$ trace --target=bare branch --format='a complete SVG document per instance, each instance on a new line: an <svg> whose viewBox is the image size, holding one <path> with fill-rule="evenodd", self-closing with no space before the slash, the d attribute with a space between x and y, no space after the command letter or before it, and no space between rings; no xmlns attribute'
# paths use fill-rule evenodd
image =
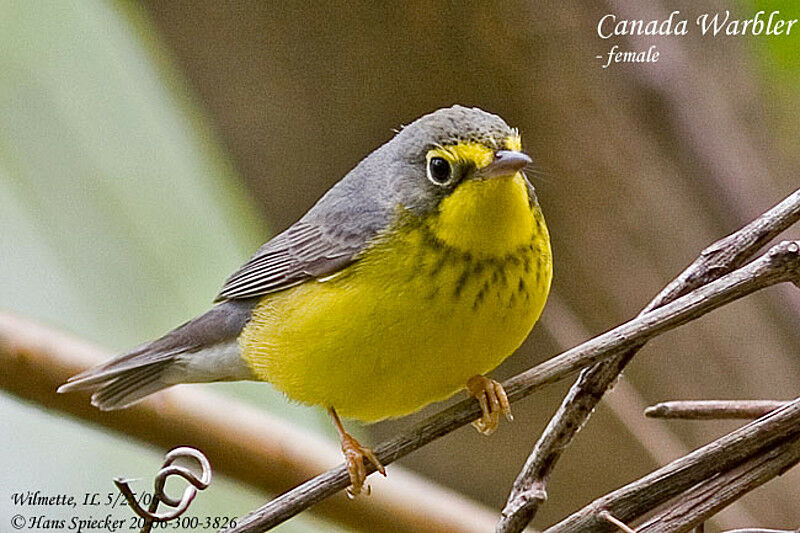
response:
<svg viewBox="0 0 800 533"><path fill-rule="evenodd" d="M739 466L701 483L693 487L685 493L675 502L660 510L637 529L638 533L681 533L687 531L715 514L750 491L762 485L800 462L800 443L795 440L778 445L754 456Z"/></svg>
<svg viewBox="0 0 800 533"><path fill-rule="evenodd" d="M780 407L784 406L789 402L768 400L701 400L699 401L677 401L663 402L647 408L644 413L646 417L657 418L683 419L692 420L725 419L756 419Z"/></svg>
<svg viewBox="0 0 800 533"><path fill-rule="evenodd" d="M546 487L553 469L561 455L588 420L599 402L643 344L641 344L583 371L548 424L514 483L497 526L498 533L515 533L521 531L534 517L546 493ZM677 298L734 270L747 261L763 246L800 219L800 190L797 190L777 205L746 226L706 248L697 259L651 301L642 312L643 314L673 301Z"/></svg>
<svg viewBox="0 0 800 533"><path fill-rule="evenodd" d="M644 310L646 312L662 305L739 267L750 259L766 244L776 238L784 231L800 220L800 190L797 190L771 209L758 218L734 233L714 243L702 251L701 255L672 282L664 288Z"/></svg>
<svg viewBox="0 0 800 533"><path fill-rule="evenodd" d="M740 528L742 529L729 530L722 533L800 533L800 530L785 530L761 528Z"/></svg>
<svg viewBox="0 0 800 533"><path fill-rule="evenodd" d="M624 487L603 496L559 523L547 529L544 533L601 533L614 531L612 526L598 514L604 509L623 522L630 523L694 486L706 482L721 472L727 472L748 461L772 450L776 452L768 463L773 466L791 454L780 447L789 444L792 451L800 454L800 398L785 406L718 439ZM748 491L755 486L749 475L743 475L740 479L743 483L747 480ZM764 481L780 473L784 469L772 469L768 478L755 477ZM750 470L764 475L764 470ZM699 520L690 526L698 524Z"/></svg>
<svg viewBox="0 0 800 533"><path fill-rule="evenodd" d="M506 381L503 385L510 401L516 401L544 385L555 382L588 365L634 347L651 338L701 316L710 311L762 288L784 281L800 280L800 242L785 241L751 263L658 309L642 315L557 356ZM227 531L237 533L265 531L348 486L350 477L341 465L308 481L275 499L241 519L236 527ZM378 446L374 450L379 460L385 465L478 418L481 414L477 402L471 399L458 403L423 421L410 430ZM374 467L370 466L368 472L374 472Z"/></svg>
<svg viewBox="0 0 800 533"><path fill-rule="evenodd" d="M689 531L747 493L786 471L800 462L800 442L793 440L768 449L752 457L734 469L722 473L693 487L674 502L660 510L637 529L637 533L681 533Z"/></svg>

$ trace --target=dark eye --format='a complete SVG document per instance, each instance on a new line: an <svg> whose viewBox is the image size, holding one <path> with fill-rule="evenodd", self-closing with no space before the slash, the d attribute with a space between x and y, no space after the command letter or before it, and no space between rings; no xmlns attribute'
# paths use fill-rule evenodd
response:
<svg viewBox="0 0 800 533"><path fill-rule="evenodd" d="M437 185L441 185L447 183L451 177L452 171L450 163L445 159L441 157L433 157L428 160L427 171L428 178Z"/></svg>

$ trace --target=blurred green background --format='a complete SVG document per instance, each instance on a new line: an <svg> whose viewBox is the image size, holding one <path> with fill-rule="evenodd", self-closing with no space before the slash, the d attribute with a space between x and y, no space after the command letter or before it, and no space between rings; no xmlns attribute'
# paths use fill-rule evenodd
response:
<svg viewBox="0 0 800 533"><path fill-rule="evenodd" d="M552 233L556 266L553 305L524 347L495 373L504 378L632 316L705 246L744 223L800 186L800 27L787 37L703 37L691 25L699 13L731 10L733 16L751 17L755 11L779 9L785 18L800 18L796 2L409 2L390 4L335 2L55 2L0 1L0 308L45 321L117 351L158 335L207 308L225 277L274 232L288 226L363 156L391 137L392 129L438 107L459 103L484 107L519 127L542 175L533 177ZM638 417L634 432L619 421L624 408L669 399L732 398L792 398L800 394L800 300L795 290L776 289L731 306L650 344L625 373L623 390L634 393L601 408L556 469L547 503L536 522L542 526L666 461L735 427L736 423L659 422ZM0 394L1 441L0 516L11 515L9 493L30 488L67 492L108 491L114 474L149 479L164 454ZM516 420L488 440L464 429L408 457L402 463L498 509L533 443L567 388L562 383L515 406ZM800 476L794 471L754 493L720 518L726 526L798 527ZM624 18L663 19L675 8L691 21L689 36L598 39L595 27L605 12ZM237 516L255 507L265 496L223 479L198 498L193 513ZM327 422L318 411L287 405L264 385L210 386L329 434ZM597 59L615 44L633 50L657 44L662 56L657 64L616 65L604 70ZM391 435L438 406L416 416L364 428L370 443ZM287 531L331 530L333 526L301 518L283 527Z"/></svg>

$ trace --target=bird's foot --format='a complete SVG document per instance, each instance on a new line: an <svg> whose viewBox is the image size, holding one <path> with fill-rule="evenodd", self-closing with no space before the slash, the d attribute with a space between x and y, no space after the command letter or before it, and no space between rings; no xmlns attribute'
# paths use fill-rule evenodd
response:
<svg viewBox="0 0 800 533"><path fill-rule="evenodd" d="M364 462L365 459L372 463L381 474L386 476L385 468L377 458L371 449L363 446L351 435L344 433L341 437L341 447L344 454L346 467L350 478L351 485L347 490L348 496L352 498L360 494L362 491L367 474ZM365 492L370 493L368 484Z"/></svg>
<svg viewBox="0 0 800 533"><path fill-rule="evenodd" d="M509 422L513 420L508 399L502 385L496 381L481 375L475 375L467 381L466 387L469 394L477 399L480 405L482 413L482 417L471 423L480 433L487 436L492 434L498 427L501 412Z"/></svg>
<svg viewBox="0 0 800 533"><path fill-rule="evenodd" d="M341 446L345 459L346 468L352 485L346 490L348 497L353 498L362 492L367 474L364 462L365 458L372 463L375 467L382 475L386 476L386 472L384 467L370 448L364 447L353 437L346 432L340 418L333 407L328 407L328 411L340 437ZM369 488L367 485L367 494L369 494Z"/></svg>

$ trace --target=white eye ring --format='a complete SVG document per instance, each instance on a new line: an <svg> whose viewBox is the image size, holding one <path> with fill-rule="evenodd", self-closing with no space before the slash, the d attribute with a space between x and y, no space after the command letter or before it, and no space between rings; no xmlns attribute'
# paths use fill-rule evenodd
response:
<svg viewBox="0 0 800 533"><path fill-rule="evenodd" d="M427 178L433 183L439 186L447 185L453 176L453 168L450 162L442 157L435 156L428 159L427 164Z"/></svg>

